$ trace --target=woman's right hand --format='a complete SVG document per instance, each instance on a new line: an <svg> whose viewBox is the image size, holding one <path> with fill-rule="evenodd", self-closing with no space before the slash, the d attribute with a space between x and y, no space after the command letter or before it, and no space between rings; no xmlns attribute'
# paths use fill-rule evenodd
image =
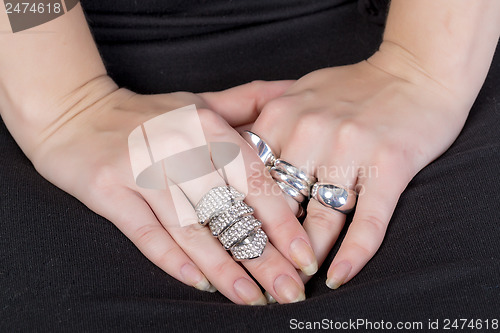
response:
<svg viewBox="0 0 500 333"><path fill-rule="evenodd" d="M232 127L253 121L250 111L259 109L269 100L278 96L289 86L289 82L255 82L218 93L194 94L184 92L150 96L138 95L124 89L117 89L87 106L57 125L46 129L38 144L26 152L39 172L49 181L77 198L94 211L110 220L155 264L183 283L208 291L214 290L213 286L232 301L239 304L265 304L266 300L259 287L238 263L233 260L216 238L211 235L209 228L194 224L184 227L176 227L172 220L177 218L169 191L140 188L133 179L127 138L134 129L150 119L180 107L196 104L207 142L231 142L239 145L247 168L248 194L245 201L255 209L255 216L262 222L269 241L261 257L251 260L243 260L242 265L280 304L304 300L304 286L296 268L312 275L318 268L306 233L296 219L271 178L266 174L257 156ZM184 191L194 205L212 187L224 184L222 177L213 177L202 183L197 191ZM171 136L172 140L190 140L190 129L179 126ZM103 76L92 83L96 89L115 84L108 78ZM218 109L231 125L211 109ZM252 163L261 166L260 170L248 167ZM242 108L253 109L229 114ZM237 114L244 114L248 119L238 118ZM261 191L266 187L275 191Z"/></svg>

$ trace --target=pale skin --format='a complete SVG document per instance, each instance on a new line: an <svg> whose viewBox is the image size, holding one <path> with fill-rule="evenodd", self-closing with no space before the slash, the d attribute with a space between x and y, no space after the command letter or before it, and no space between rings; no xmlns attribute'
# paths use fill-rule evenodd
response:
<svg viewBox="0 0 500 333"><path fill-rule="evenodd" d="M33 30L53 33L0 33L0 113L12 135L39 172L47 179L114 223L150 260L176 279L203 290L216 289L237 304L265 304L265 299L256 283L223 249L207 228L195 227L184 229L167 227L172 208L167 194L138 188L131 175L127 143L129 133L146 120L181 106L196 104L208 137L240 144L247 163L258 162L257 158L233 128L247 126L267 140L282 158L298 166L304 166L321 181L361 190L355 215L340 249L329 267L327 285L334 289L352 279L373 256L383 240L388 223L401 193L415 174L447 149L457 137L487 73L500 33L500 2L495 0L466 1L446 0L393 0L382 45L379 51L364 62L344 67L323 69L309 74L295 82L256 82L217 93L194 94L184 93L144 96L119 88L107 75L79 6L63 16ZM311 200L307 210L308 216L302 228L294 216L297 207L282 195L255 196L250 188L247 202L255 208L270 241L261 258L242 263L248 271L280 304L304 300L304 284L323 262L343 227L345 216ZM273 180L264 173L256 173L248 185L273 187ZM0 11L0 30L9 31L8 19L4 11ZM324 171L333 166L350 172L332 174ZM376 166L377 176L359 173Z"/></svg>

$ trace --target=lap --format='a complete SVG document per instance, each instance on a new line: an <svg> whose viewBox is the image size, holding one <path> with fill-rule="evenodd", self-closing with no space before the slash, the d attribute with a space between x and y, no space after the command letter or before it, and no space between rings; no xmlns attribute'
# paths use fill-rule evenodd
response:
<svg viewBox="0 0 500 333"><path fill-rule="evenodd" d="M500 83L500 58L497 57L463 131L450 149L416 176L401 197L380 250L357 277L338 290L332 291L325 286L327 265L323 266L307 286L307 301L286 306L248 307L233 305L221 295L201 292L178 282L153 265L112 224L89 210L74 198L53 186L38 175L2 124L0 128L0 252L1 327L6 329L53 330L61 329L102 330L109 328L156 330L167 328L177 331L201 328L223 330L288 329L290 318L311 321L326 318L337 321L361 318L372 320L398 321L409 320L426 322L433 318L493 318L500 304L498 277L500 270L500 229L498 176L500 155L500 98L498 91ZM275 54L257 52L273 46L273 38L263 39L259 48L245 54L246 64L240 64L236 56L224 72L224 61L217 58L221 50L210 48L209 38L198 46L194 43L186 49L146 46L137 69L124 66L131 61L139 61L140 46L120 57L111 45L101 44L101 52L118 82L142 92L219 89L258 78L274 79L295 78L317 68L357 61L372 54L380 37L381 29L362 22L355 12L355 4L334 9L340 20L329 22L326 14L318 14L317 19L303 22L304 35L316 31L320 36L299 40L284 34L292 28L283 25L282 48L275 48ZM224 50L230 54L240 54L247 49L242 43L256 42L266 31L260 31L251 36L232 36L236 44L229 43ZM194 60L177 68L171 63L164 66L174 74L169 79L157 72L169 55L175 59L194 51ZM211 62L202 59L201 51L206 51ZM328 39L334 39L329 46L324 46ZM317 29L326 24L326 32ZM326 261L332 259L337 246ZM342 18L353 24L341 23Z"/></svg>

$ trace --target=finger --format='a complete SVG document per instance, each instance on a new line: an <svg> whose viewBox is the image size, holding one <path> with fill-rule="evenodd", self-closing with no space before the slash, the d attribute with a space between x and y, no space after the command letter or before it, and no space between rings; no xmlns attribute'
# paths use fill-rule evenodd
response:
<svg viewBox="0 0 500 333"><path fill-rule="evenodd" d="M310 200L307 207L307 215L303 225L311 240L312 245L318 261L319 265L323 263L328 254L331 250L336 242L345 222L345 215L324 206L315 200Z"/></svg>
<svg viewBox="0 0 500 333"><path fill-rule="evenodd" d="M348 281L358 273L375 254L382 242L390 219L394 210L400 195L407 183L398 178L398 170L392 170L386 173L364 178L359 182L361 191L358 200L356 211L352 222L339 250L334 259L329 269L328 274L327 284L330 288L335 289Z"/></svg>
<svg viewBox="0 0 500 333"><path fill-rule="evenodd" d="M236 127L254 122L257 118L260 111L267 102L282 95L294 81L288 80L286 81L256 81L219 92L211 92L198 94L207 102L209 108L213 110L223 117L232 127Z"/></svg>
<svg viewBox="0 0 500 333"><path fill-rule="evenodd" d="M158 219L163 222L168 232L175 241L218 290L229 299L237 304L264 305L266 300L259 287L250 277L239 264L230 257L216 238L211 235L209 228L199 225L197 215L188 199L176 185L171 185L168 190L157 191L140 189L142 194L153 210ZM200 188L196 191L186 186L183 190L190 194L194 192L204 192ZM211 179L218 185L217 176ZM178 221L172 224L172 220Z"/></svg>
<svg viewBox="0 0 500 333"><path fill-rule="evenodd" d="M217 239L212 236L208 228L196 224L181 228L174 227L170 225L166 228L172 236L218 290L235 303L252 305L265 304L265 299L260 289L242 268L229 255ZM242 261L242 263L264 288L269 291L278 302L283 303L299 302L305 298L304 287L295 269L271 244L267 245L261 257L251 260ZM166 218L162 214L168 214L163 207L162 203L168 200L157 193L152 196L146 195L148 201L152 206L160 219Z"/></svg>
<svg viewBox="0 0 500 333"><path fill-rule="evenodd" d="M266 232L274 245L289 261L295 263L295 267L301 269L305 274L310 275L314 274L317 270L317 260L311 247L311 243L307 234L300 224L295 216L299 206L289 198L285 198L280 188L272 178L253 149L238 135L244 159L250 167L247 171L248 187L248 195L246 201L257 210L255 214L263 223L263 228Z"/></svg>
<svg viewBox="0 0 500 333"><path fill-rule="evenodd" d="M232 143L241 148L243 163L235 168L218 166L221 171L237 176L231 178L227 177L229 184L239 188L234 182L242 183L248 187L248 193L245 200L255 211L255 215L262 223L262 228L266 231L270 241L279 251L269 244L265 251L267 260L260 258L249 261L243 261L242 263L261 285L280 294L275 297L281 302L290 302L303 299L303 285L291 262L291 258L296 258L290 255L290 250L299 252L298 256L310 255L309 261L315 261L314 255L308 243L307 235L290 210L275 183L266 172L262 163L252 149L240 135L235 131L218 115L208 110L200 109L199 113L207 141L219 143ZM219 175L218 179L212 172L195 180L178 184L189 200L194 206L212 188L225 184ZM185 251L189 253L190 246L178 240ZM211 147L213 161L217 160L215 147ZM286 285L280 289L275 286L274 281L279 285ZM168 229L176 240L175 231ZM186 239L185 242L191 244L194 240ZM202 240L194 237L199 245ZM211 272L203 271L210 277ZM197 264L197 260L191 257ZM222 248L221 243L217 246ZM273 191L269 188L275 187ZM291 247L294 241L295 246ZM254 170L257 165L258 170Z"/></svg>
<svg viewBox="0 0 500 333"><path fill-rule="evenodd" d="M315 138L314 131L309 128L306 123L302 125L302 132L308 136L295 135L287 137L285 141L278 135L270 135L268 144L279 149L281 153L280 159L285 161L296 167L309 176L313 175L317 177L318 182L328 183L348 188L352 188L356 178L357 172L349 161L353 158L349 152L339 155L336 154L332 156L326 153L322 146L310 140L310 138ZM309 236L310 242L319 265L323 262L335 243L343 227L345 220L345 215L339 212L324 206L314 199L311 199L307 207L307 215L304 221L303 226ZM329 143L333 140L324 139ZM285 142L285 145L280 145L280 142Z"/></svg>
<svg viewBox="0 0 500 333"><path fill-rule="evenodd" d="M160 223L148 205L140 195L136 192L127 188L113 188L112 190L93 194L93 207L89 207L114 223L137 247L148 259L167 273L176 279L186 284L201 290L214 292L215 289L196 265L185 253L170 236Z"/></svg>

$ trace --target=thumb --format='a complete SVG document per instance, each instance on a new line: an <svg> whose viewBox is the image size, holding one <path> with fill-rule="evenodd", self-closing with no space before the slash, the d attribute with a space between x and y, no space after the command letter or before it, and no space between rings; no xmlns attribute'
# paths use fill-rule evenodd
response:
<svg viewBox="0 0 500 333"><path fill-rule="evenodd" d="M221 116L233 127L244 125L255 121L264 105L271 100L280 96L295 82L291 80L285 81L255 81L218 92L210 92L198 94L207 104L209 108L217 113Z"/></svg>

